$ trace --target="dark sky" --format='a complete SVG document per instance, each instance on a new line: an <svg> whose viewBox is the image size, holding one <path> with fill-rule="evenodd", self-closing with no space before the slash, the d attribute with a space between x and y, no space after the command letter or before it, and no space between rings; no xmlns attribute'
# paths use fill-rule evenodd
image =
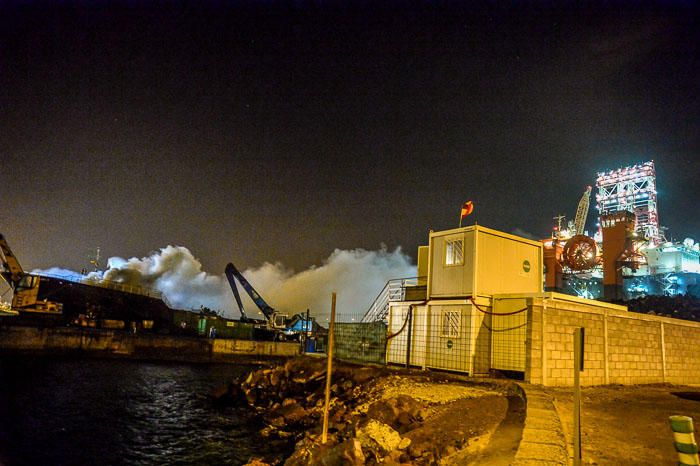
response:
<svg viewBox="0 0 700 466"><path fill-rule="evenodd" d="M336 248L403 247L414 259L416 246L427 242L427 231L457 227L460 205L470 198L476 205L470 221L509 232L517 229L545 237L557 213L573 215L585 185L595 183L595 172L653 159L657 166L660 220L673 238L700 237L700 101L699 8L692 3L548 2L262 2L170 3L144 7L145 2L30 2L0 5L0 186L4 207L0 228L26 268L60 266L81 269L95 245L107 256L140 257L168 244L187 246L210 272L220 273L230 259L242 268L278 261L299 270L320 262Z"/></svg>

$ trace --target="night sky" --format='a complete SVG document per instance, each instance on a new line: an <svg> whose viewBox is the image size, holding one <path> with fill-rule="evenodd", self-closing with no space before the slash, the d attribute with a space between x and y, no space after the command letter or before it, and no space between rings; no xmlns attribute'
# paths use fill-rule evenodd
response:
<svg viewBox="0 0 700 466"><path fill-rule="evenodd" d="M229 260L244 268L278 261L299 271L321 262L335 249L401 247L415 259L417 245L426 243L428 231L457 227L461 203L471 199L476 207L468 222L545 238L557 213L574 216L579 197L600 171L654 159L657 169L660 220L672 238L700 237L700 49L699 7L690 2L654 3L490 2L215 2L211 3L91 2L3 2L0 8L0 189L4 206L0 228L25 268L58 266L81 270L96 245L105 256L140 257L169 244L187 246L210 273L221 273ZM592 208L588 228L596 222Z"/></svg>

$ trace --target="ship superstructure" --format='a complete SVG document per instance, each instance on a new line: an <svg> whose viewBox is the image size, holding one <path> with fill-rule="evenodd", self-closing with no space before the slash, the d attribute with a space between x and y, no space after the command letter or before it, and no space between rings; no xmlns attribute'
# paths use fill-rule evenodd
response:
<svg viewBox="0 0 700 466"><path fill-rule="evenodd" d="M644 163L599 173L597 175L596 185L597 191L596 198L599 217L622 211L629 211L635 214L636 220L635 232L641 237L645 238L652 244L658 244L662 242L657 205L656 177L654 162L650 161Z"/></svg>
<svg viewBox="0 0 700 466"><path fill-rule="evenodd" d="M667 241L659 222L656 183L656 173L653 160L643 163L598 173L596 183L597 231L592 239L573 226L586 223L577 209L577 222L569 222L568 228L562 228L563 215L557 216L552 237L543 241L545 258L549 271L546 278L547 289L561 291L587 298L630 299L650 295L674 296L688 294L700 297L700 247L696 241L688 237L683 242ZM624 227L625 237L616 238L611 229L623 216L629 227ZM607 264L608 284L602 287ZM606 242L604 231L609 231ZM609 296L604 296L607 288Z"/></svg>

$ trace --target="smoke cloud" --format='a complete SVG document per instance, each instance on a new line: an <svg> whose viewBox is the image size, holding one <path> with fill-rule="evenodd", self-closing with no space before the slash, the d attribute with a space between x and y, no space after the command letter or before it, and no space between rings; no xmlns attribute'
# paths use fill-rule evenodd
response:
<svg viewBox="0 0 700 466"><path fill-rule="evenodd" d="M244 275L272 306L291 314L310 310L311 315L323 320L330 314L331 300L331 293L335 291L337 295L336 309L340 316L352 316L359 319L367 310L389 279L416 277L416 267L411 265L410 258L403 253L400 247L390 252L384 246L380 250L370 251L362 249L342 250L337 249L320 265L296 274L284 268L282 264L274 264L266 263L259 268L247 271Z"/></svg>
<svg viewBox="0 0 700 466"><path fill-rule="evenodd" d="M346 250L335 250L322 264L297 273L280 263L265 263L259 267L241 272L272 307L281 312L290 314L301 313L309 309L312 316L324 321L330 313L331 292L337 292L337 311L341 315L359 318L369 307L389 279L415 277L417 269L399 247L392 251L383 246L379 250L371 251L362 249ZM106 271L91 272L85 277L72 271L56 268L34 271L37 273L62 277L73 280L94 281L108 280L132 286L153 289L161 293L166 304L173 308L198 311L201 305L220 312L227 317L236 318L240 315L227 279L222 275L210 274L202 270L202 265L187 248L179 246L167 246L147 257L126 259L119 257L109 258ZM239 285L239 292L244 301L244 306L249 317L262 318L257 308Z"/></svg>

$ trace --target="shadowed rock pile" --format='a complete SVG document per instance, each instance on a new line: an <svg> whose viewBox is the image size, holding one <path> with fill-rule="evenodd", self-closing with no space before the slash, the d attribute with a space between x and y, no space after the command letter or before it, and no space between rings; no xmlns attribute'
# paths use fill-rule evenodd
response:
<svg viewBox="0 0 700 466"><path fill-rule="evenodd" d="M399 392L414 384L417 392L449 392L453 390L474 390L464 386L456 387L440 375L431 375L429 383L426 375L399 375L385 368L365 367L343 364L334 365L330 399L328 440L325 444L321 443L326 372L326 361L308 358L295 358L278 367L261 369L251 373L238 388L231 386L219 393L220 398L238 398L239 402L247 403L258 412L265 425L259 434L279 453L281 442L287 442L289 449L284 453L253 460L248 464L255 465L271 464L299 465L432 464L462 448L472 437L484 433L488 426L497 425L508 404L501 394L489 392L495 404L488 409L494 416L481 416L476 426L471 429L462 429L459 425L460 419L450 410L440 410L441 404L465 396L463 391L448 400L428 401ZM476 409L481 400L467 397L459 399L460 409ZM427 418L443 419L437 433L425 423ZM441 390L435 390L435 384L440 384Z"/></svg>
<svg viewBox="0 0 700 466"><path fill-rule="evenodd" d="M634 299L621 303L628 306L629 311L640 313L664 316L687 320L700 321L700 299L694 297L690 295L664 296L657 296L652 295Z"/></svg>

